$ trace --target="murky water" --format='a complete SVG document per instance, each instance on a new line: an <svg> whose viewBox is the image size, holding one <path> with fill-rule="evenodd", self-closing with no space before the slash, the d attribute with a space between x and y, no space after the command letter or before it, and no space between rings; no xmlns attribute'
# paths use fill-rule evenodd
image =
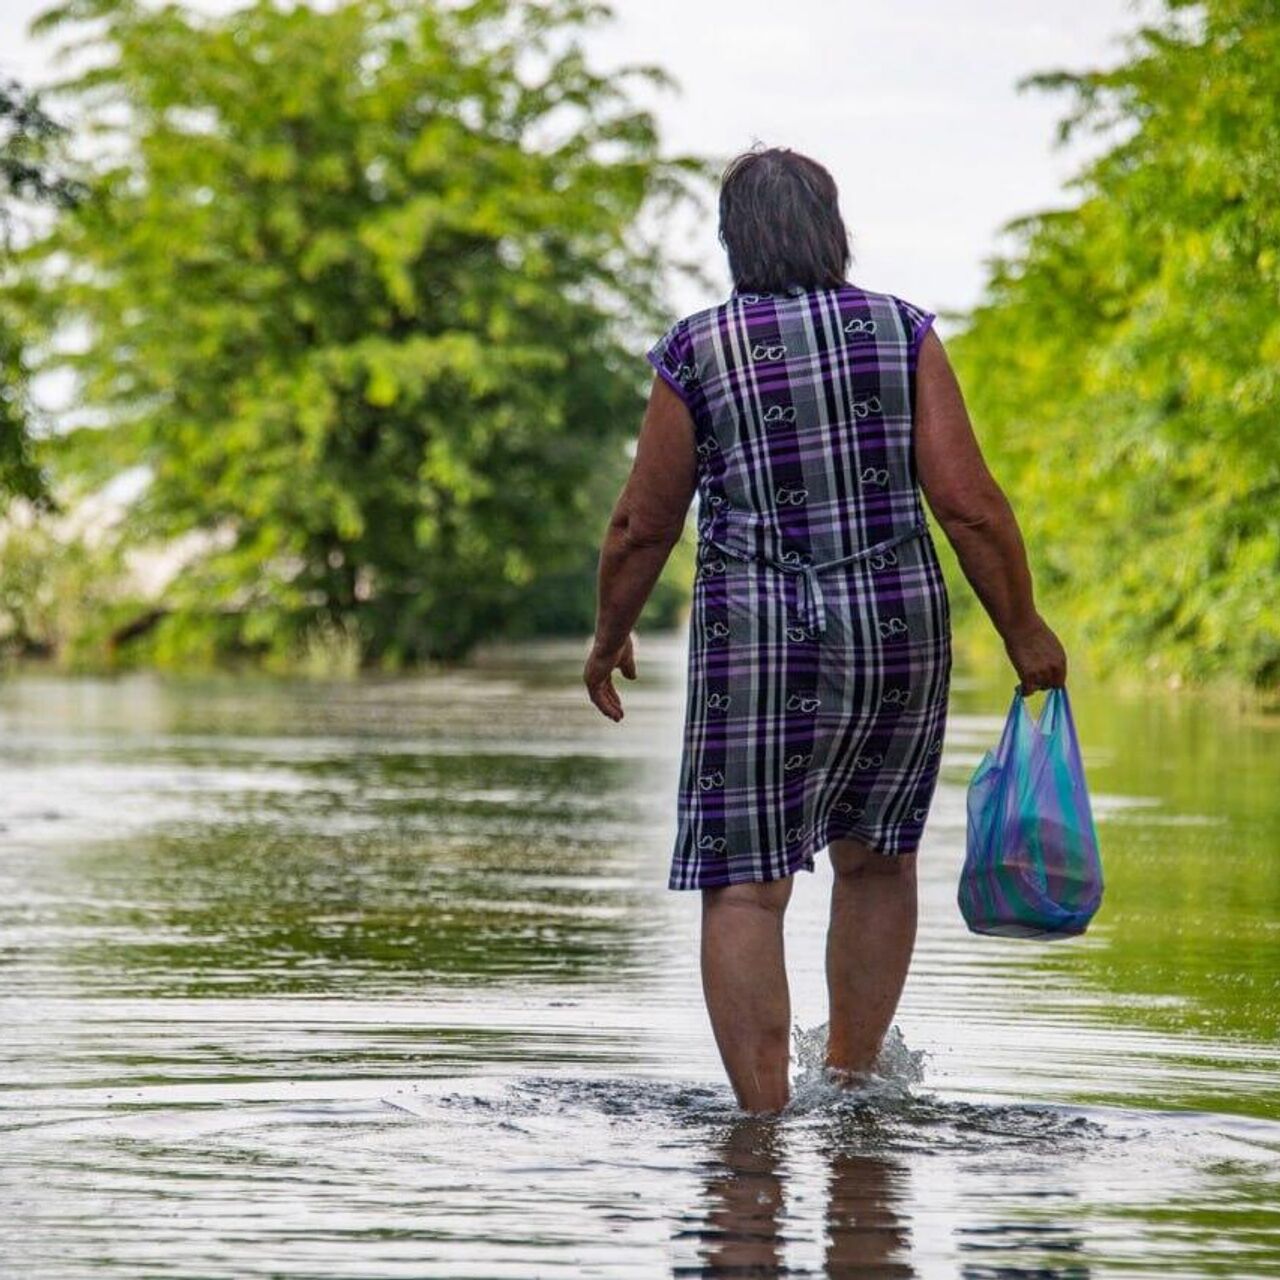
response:
<svg viewBox="0 0 1280 1280"><path fill-rule="evenodd" d="M1204 701L1073 690L1107 863L1107 903L1086 937L1048 945L967 934L954 903L968 774L998 733L1012 685L957 686L942 785L921 857L922 911L917 957L876 1090L834 1095L821 1082L822 948L830 870L799 876L786 927L797 1035L795 1102L779 1120L743 1118L724 1082L702 1005L697 964L697 896L665 889L682 688L681 643L647 638L621 727L600 719L578 692L578 645L496 652L465 676L339 685L20 678L0 688L0 1275L30 1277L643 1277L712 1275L1037 1277L1280 1276L1280 724L1234 716Z"/></svg>

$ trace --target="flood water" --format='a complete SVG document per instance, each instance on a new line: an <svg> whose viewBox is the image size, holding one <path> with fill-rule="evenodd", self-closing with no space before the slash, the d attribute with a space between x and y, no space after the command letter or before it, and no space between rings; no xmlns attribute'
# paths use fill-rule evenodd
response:
<svg viewBox="0 0 1280 1280"><path fill-rule="evenodd" d="M620 726L601 719L580 692L581 645L494 650L466 674L351 683L19 677L0 685L0 1271L14 1277L507 1277L820 1276L929 1277L1280 1276L1280 724L1185 695L1130 695L1072 686L1108 877L1106 903L1085 937L1049 943L975 937L955 906L968 775L999 733L1013 680L956 681L943 776L920 861L922 900L917 954L878 1086L862 1094L834 1094L822 1084L822 956L830 867L798 875L786 926L796 1040L794 1103L780 1118L744 1118L724 1081L702 1003L697 958L698 895L665 889L683 690L682 639L641 637L639 683L621 682L628 715Z"/></svg>

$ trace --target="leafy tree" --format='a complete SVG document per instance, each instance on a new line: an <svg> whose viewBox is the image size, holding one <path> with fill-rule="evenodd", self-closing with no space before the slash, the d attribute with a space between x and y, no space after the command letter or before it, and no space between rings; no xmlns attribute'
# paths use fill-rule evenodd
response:
<svg viewBox="0 0 1280 1280"><path fill-rule="evenodd" d="M1075 178L1081 202L1010 223L1015 249L993 259L985 298L952 345L978 427L997 471L1014 493L1051 606L1099 666L1141 665L1177 678L1229 675L1266 687L1280 684L1280 298L1280 12L1275 0L1166 0L1160 19L1132 36L1124 64L1108 70L1044 72L1028 78L1027 86L1071 91L1075 103L1059 130L1064 140L1089 127L1110 145Z"/></svg>
<svg viewBox="0 0 1280 1280"><path fill-rule="evenodd" d="M18 209L24 205L38 204L71 205L78 196L76 185L50 167L49 154L66 132L43 109L37 97L14 82L0 82L0 268L6 267ZM28 391L29 373L25 356L20 312L0 294L0 510L14 494L39 503L48 499L43 476L34 458L28 433L30 410Z"/></svg>
<svg viewBox="0 0 1280 1280"><path fill-rule="evenodd" d="M164 650L189 636L192 648L287 652L319 629L355 636L366 660L388 663L461 655L480 638L519 630L521 610L597 542L648 384L636 340L660 323L664 254L639 232L640 216L690 196L705 166L692 158L662 159L653 119L623 93L627 78L665 83L656 69L631 66L606 76L589 68L577 34L609 9L577 0L480 0L453 6L404 0L350 0L321 10L262 1L216 19L122 0L74 0L39 19L36 31L71 30L96 54L91 69L63 87L101 143L101 157L83 176L92 195L26 255L49 335L70 321L88 336L69 354L50 344L48 362L74 370L81 404L101 419L66 435L53 457L60 481L87 488L141 465L150 479L126 517L134 541L204 540L167 591ZM588 572L576 627L590 625Z"/></svg>

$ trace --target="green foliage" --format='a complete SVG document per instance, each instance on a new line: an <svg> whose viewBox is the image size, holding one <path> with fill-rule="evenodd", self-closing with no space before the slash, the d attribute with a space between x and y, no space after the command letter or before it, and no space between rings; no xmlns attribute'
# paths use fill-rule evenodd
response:
<svg viewBox="0 0 1280 1280"><path fill-rule="evenodd" d="M34 501L43 499L46 492L44 478L34 458L28 431L28 394L29 374L24 356L19 317L0 301L0 511L4 510L15 495Z"/></svg>
<svg viewBox="0 0 1280 1280"><path fill-rule="evenodd" d="M95 69L66 86L102 156L84 176L91 196L27 252L28 282L49 335L73 322L89 336L70 354L50 346L47 364L73 370L81 403L100 419L65 436L50 456L59 482L84 491L133 466L146 466L151 480L125 517L128 538L161 543L196 533L209 541L166 590L167 616L147 643L170 662L234 651L280 657L340 641L382 665L462 655L480 638L519 632L522 614L597 546L640 416L647 370L633 358L638 336L662 323L663 254L636 231L640 212L690 196L702 162L661 158L653 119L627 101L625 79L664 80L649 67L598 75L587 66L575 32L609 10L573 0L483 0L452 6L396 0L351 0L319 10L260 2L219 18L110 0L75 0L41 19L38 29L72 28L96 49ZM581 591L562 622L590 631L590 597Z"/></svg>
<svg viewBox="0 0 1280 1280"><path fill-rule="evenodd" d="M37 96L15 83L0 81L0 271L6 270L17 210L26 205L50 204L70 207L80 194L77 185L51 167L50 158L66 132L43 109ZM44 477L34 457L30 437L29 372L25 355L21 313L6 296L0 293L0 512L14 495L42 504L48 496Z"/></svg>
<svg viewBox="0 0 1280 1280"><path fill-rule="evenodd" d="M95 537L55 530L47 520L10 521L0 538L0 652L12 657L52 657L66 669L110 666L115 655L114 635L147 608L130 593L124 550L110 531Z"/></svg>
<svg viewBox="0 0 1280 1280"><path fill-rule="evenodd" d="M1133 36L1128 61L1114 70L1037 75L1027 84L1073 91L1077 105L1061 126L1066 139L1085 126L1110 134L1110 147L1078 175L1081 203L1010 224L1017 248L992 261L986 297L950 346L985 450L1016 505L1030 545L1045 605L1102 668L1144 666L1160 674L1197 679L1226 674L1259 685L1280 685L1280 435L1280 204L1280 11L1272 0L1213 0L1200 7L1167 0L1163 21Z"/></svg>

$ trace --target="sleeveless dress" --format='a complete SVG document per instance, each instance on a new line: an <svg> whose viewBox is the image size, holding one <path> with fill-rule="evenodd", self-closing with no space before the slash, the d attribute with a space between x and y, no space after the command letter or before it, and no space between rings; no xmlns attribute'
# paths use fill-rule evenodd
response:
<svg viewBox="0 0 1280 1280"><path fill-rule="evenodd" d="M689 625L685 718L669 888L688 889L781 878L815 865L815 853L836 838L853 837L886 856L916 851L938 779L951 673L950 608L935 548L926 526L912 447L915 366L920 344L935 315L896 296L844 283L836 287L757 293L734 290L725 302L676 321L645 356L688 407L695 427L698 481L696 571Z"/></svg>

